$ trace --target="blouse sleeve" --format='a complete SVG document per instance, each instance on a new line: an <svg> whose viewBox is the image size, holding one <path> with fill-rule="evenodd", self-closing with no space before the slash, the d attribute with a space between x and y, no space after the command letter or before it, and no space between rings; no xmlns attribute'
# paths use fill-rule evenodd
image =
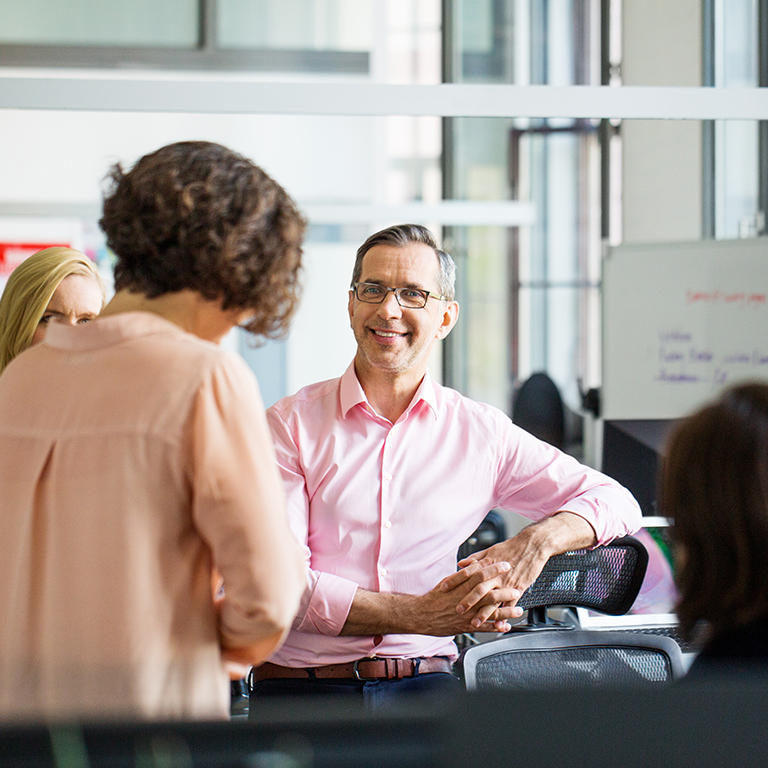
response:
<svg viewBox="0 0 768 768"><path fill-rule="evenodd" d="M224 580L225 595L220 614L220 634L225 647L243 647L280 632L287 634L303 590L304 574L301 552L287 524L284 497L255 376L238 357L226 355L200 386L191 417L193 515L196 526L212 550L214 562Z"/></svg>

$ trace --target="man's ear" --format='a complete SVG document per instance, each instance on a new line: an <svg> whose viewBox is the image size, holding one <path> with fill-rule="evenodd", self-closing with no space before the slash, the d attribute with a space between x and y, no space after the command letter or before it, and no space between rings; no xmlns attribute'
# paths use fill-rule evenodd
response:
<svg viewBox="0 0 768 768"><path fill-rule="evenodd" d="M352 324L353 315L354 309L354 291L350 289L349 293L348 306L348 311L350 322L350 327Z"/></svg>
<svg viewBox="0 0 768 768"><path fill-rule="evenodd" d="M459 313L459 306L457 301L447 301L444 307L440 325L436 335L436 339L444 339L450 332L455 325L457 321Z"/></svg>

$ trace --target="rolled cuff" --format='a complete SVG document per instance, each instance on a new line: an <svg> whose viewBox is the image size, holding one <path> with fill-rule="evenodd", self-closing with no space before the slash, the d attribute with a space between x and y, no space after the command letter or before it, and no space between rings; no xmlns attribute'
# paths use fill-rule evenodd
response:
<svg viewBox="0 0 768 768"><path fill-rule="evenodd" d="M358 586L355 582L333 574L321 572L317 574L317 578L306 609L303 615L297 618L293 628L297 631L332 636L338 636L345 623L352 605Z"/></svg>
<svg viewBox="0 0 768 768"><path fill-rule="evenodd" d="M564 504L559 511L566 511L580 516L590 523L595 531L598 545L607 544L615 538L633 534L641 527L642 514L638 504L634 498L624 487L614 484L594 487Z"/></svg>

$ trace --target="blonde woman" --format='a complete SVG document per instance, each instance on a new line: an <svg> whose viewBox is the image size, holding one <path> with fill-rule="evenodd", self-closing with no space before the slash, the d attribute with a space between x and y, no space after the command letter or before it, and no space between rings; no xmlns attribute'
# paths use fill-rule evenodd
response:
<svg viewBox="0 0 768 768"><path fill-rule="evenodd" d="M12 272L0 299L0 373L20 353L43 340L48 325L53 321L75 325L90 321L98 316L106 301L105 287L93 262L80 252L66 247L54 247L41 250L29 257Z"/></svg>

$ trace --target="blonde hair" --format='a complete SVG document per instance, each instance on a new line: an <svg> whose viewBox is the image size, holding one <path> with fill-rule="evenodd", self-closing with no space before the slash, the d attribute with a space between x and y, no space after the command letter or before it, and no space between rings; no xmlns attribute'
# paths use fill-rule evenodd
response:
<svg viewBox="0 0 768 768"><path fill-rule="evenodd" d="M100 287L102 294L102 309L107 300L104 284L93 262L83 254L73 249L62 247L50 247L34 253L13 270L0 299L0 374L13 358L31 346L35 331L55 291L64 279L74 274L93 278Z"/></svg>

